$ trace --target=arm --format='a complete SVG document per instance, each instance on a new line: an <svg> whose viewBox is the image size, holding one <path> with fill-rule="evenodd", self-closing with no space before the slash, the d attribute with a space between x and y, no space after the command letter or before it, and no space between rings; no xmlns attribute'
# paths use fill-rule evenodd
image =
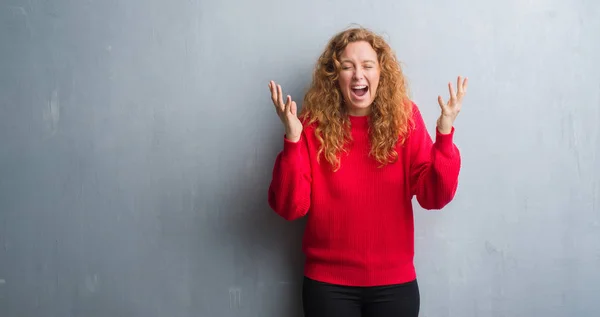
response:
<svg viewBox="0 0 600 317"><path fill-rule="evenodd" d="M454 130L453 126L448 134L443 134L436 127L435 143L433 143L427 131L422 117L417 107L414 105L413 110L414 129L409 141L409 145L411 149L410 178L411 194L416 196L418 202L422 208L431 210L434 209L440 209L447 205L454 197L457 189L461 160L460 152L453 142Z"/></svg>
<svg viewBox="0 0 600 317"><path fill-rule="evenodd" d="M303 131L300 138L297 142L291 141L284 137L284 147L282 152L277 156L273 170L272 177L268 193L268 201L271 208L282 217L287 220L294 220L306 215L310 207L311 185L312 180L311 173L306 136Z"/></svg>

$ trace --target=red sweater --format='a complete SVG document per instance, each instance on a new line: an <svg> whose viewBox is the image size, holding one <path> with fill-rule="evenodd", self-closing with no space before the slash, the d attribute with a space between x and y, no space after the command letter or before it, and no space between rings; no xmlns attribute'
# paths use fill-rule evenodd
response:
<svg viewBox="0 0 600 317"><path fill-rule="evenodd" d="M441 134L436 128L435 143L431 140L418 108L413 104L414 126L406 144L396 146L400 158L396 163L380 168L379 163L369 156L368 117L350 116L353 141L348 156L341 156L341 168L334 173L324 158L317 164L316 155L319 145L312 126L304 126L300 141L294 143L284 138L283 150L276 158L268 194L269 205L277 214L288 220L294 220L304 216L308 217L301 250L306 254L304 273L309 278L335 284L358 286L372 286L406 282L417 278L413 262L414 244L413 210L411 200L414 195L423 209L441 209L452 200L456 192L461 161L459 150L453 143L454 127L450 134Z"/></svg>

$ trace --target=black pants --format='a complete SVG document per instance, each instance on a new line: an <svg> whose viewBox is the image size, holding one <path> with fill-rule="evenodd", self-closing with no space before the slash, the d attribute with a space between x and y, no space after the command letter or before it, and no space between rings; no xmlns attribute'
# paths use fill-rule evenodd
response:
<svg viewBox="0 0 600 317"><path fill-rule="evenodd" d="M304 277L302 293L304 316L309 317L417 317L419 313L420 299L418 284L416 280L406 283L386 286L368 287L352 287L335 285L317 281Z"/></svg>

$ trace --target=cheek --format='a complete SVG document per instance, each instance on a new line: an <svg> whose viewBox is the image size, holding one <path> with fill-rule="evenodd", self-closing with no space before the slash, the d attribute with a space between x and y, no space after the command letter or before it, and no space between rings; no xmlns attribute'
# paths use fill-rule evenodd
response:
<svg viewBox="0 0 600 317"><path fill-rule="evenodd" d="M380 77L379 74L374 74L372 77L371 81L371 85L376 89L378 86L380 81Z"/></svg>
<svg viewBox="0 0 600 317"><path fill-rule="evenodd" d="M346 89L349 84L349 76L345 73L341 73L339 76L339 82L341 87L342 85L342 88Z"/></svg>
<svg viewBox="0 0 600 317"><path fill-rule="evenodd" d="M347 92L349 89L350 84L350 80L347 75L346 77L344 74L340 74L338 81L338 83L340 87L343 92Z"/></svg>

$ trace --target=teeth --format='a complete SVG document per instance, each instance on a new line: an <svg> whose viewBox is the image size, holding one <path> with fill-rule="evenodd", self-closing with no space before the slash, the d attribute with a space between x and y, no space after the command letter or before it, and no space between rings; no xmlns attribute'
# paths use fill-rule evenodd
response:
<svg viewBox="0 0 600 317"><path fill-rule="evenodd" d="M366 85L361 85L363 86L353 86L352 89L363 89L367 87Z"/></svg>

